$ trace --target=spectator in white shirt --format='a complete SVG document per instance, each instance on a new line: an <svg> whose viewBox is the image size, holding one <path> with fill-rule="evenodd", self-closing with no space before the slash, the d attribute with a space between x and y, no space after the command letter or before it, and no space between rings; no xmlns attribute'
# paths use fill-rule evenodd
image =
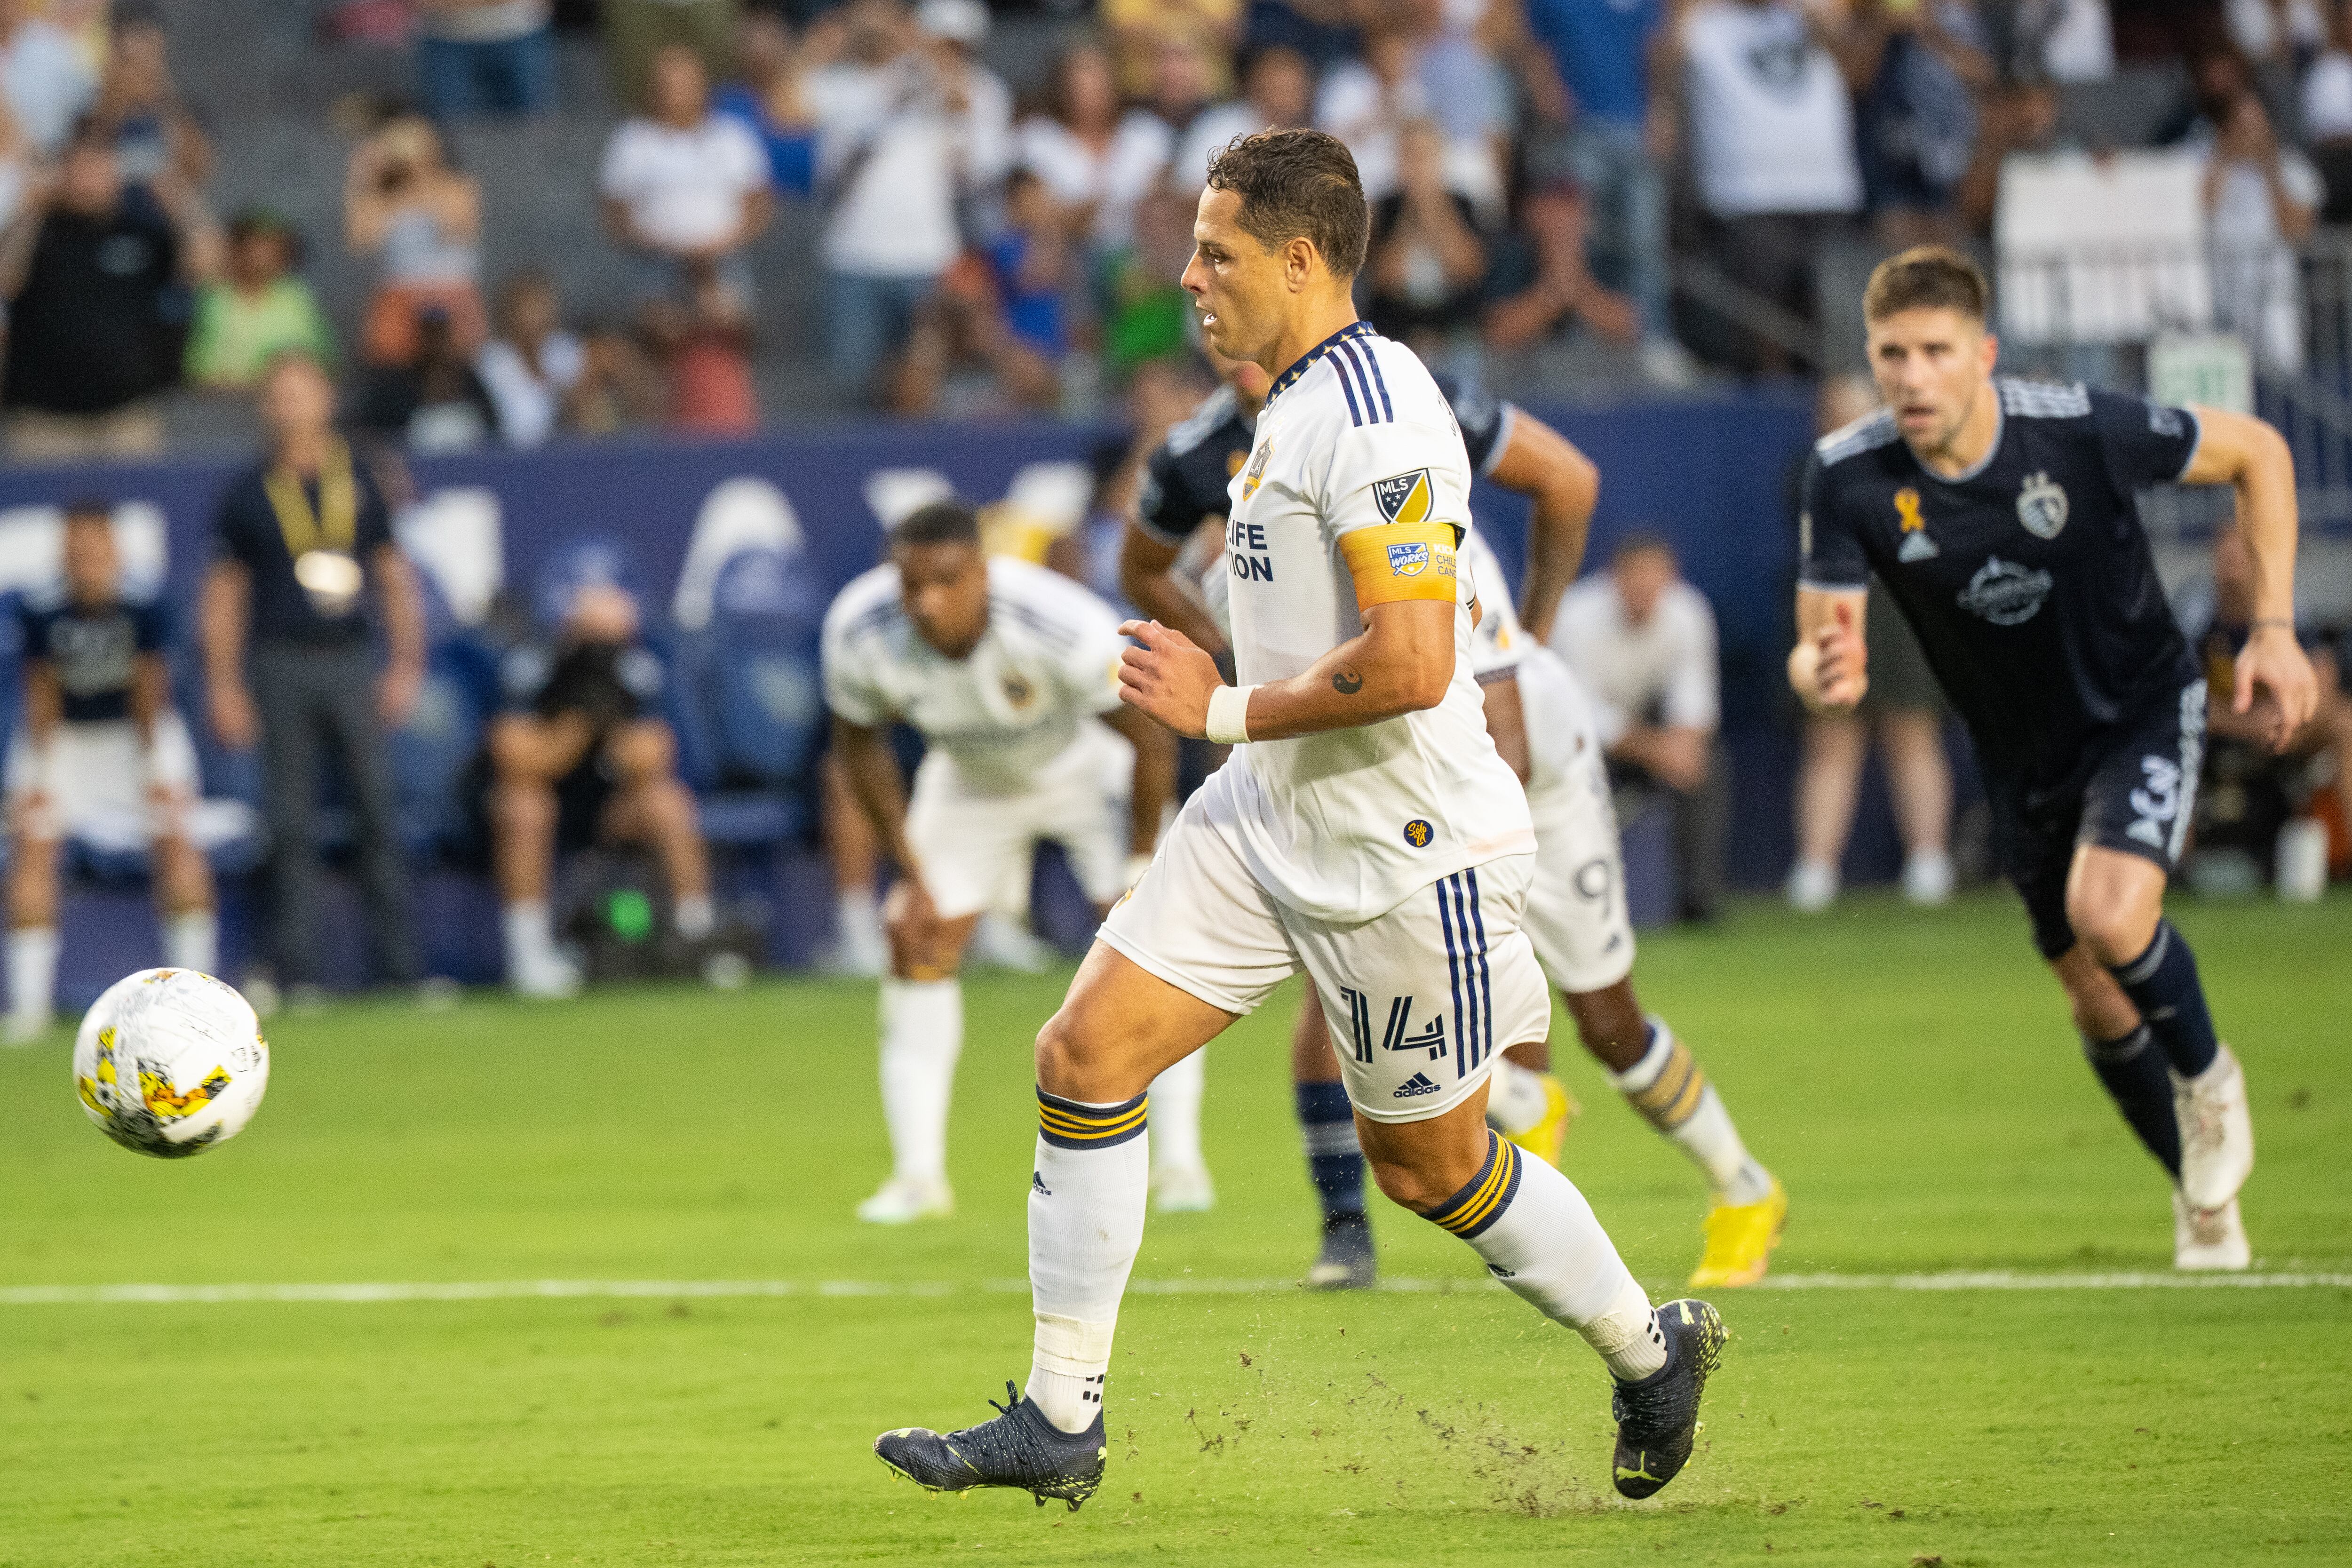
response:
<svg viewBox="0 0 2352 1568"><path fill-rule="evenodd" d="M1013 166L1013 95L1002 78L981 61L977 52L991 30L991 16L982 0L923 0L916 12L917 27L933 42L941 72L960 91L965 104L960 129L963 155L960 186L967 196L993 191Z"/></svg>
<svg viewBox="0 0 2352 1568"><path fill-rule="evenodd" d="M825 220L819 248L824 277L829 358L834 376L844 393L871 397L878 388L884 365L902 351L918 312L963 248L956 205L968 174L968 97L962 60L919 33L902 0L854 0L840 12L846 28L845 58L811 75L805 99L818 127L818 192Z"/></svg>
<svg viewBox="0 0 2352 1568"><path fill-rule="evenodd" d="M1729 799L1728 778L1717 742L1720 713L1717 626L1711 608L1699 592L1680 578L1673 547L1659 536L1636 532L1618 544L1609 570L1576 584L1563 596L1550 639L1588 691L1612 778L1639 805L1643 795L1663 793L1671 804L1679 877L1678 918L1704 922L1716 917L1721 894Z"/></svg>
<svg viewBox="0 0 2352 1568"><path fill-rule="evenodd" d="M1661 70L1659 87L1684 94L1694 142L1693 161L1701 203L1717 231L1708 252L1739 285L1809 321L1817 316L1812 271L1817 254L1863 206L1864 190L1856 157L1852 98L1824 24L1813 9L1792 0L1698 0L1669 28L1665 47L1675 69ZM1787 355L1776 344L1759 339L1740 355L1755 369L1782 370Z"/></svg>
<svg viewBox="0 0 2352 1568"><path fill-rule="evenodd" d="M560 300L551 278L534 270L509 281L499 302L499 333L481 349L475 368L494 408L499 435L505 444L522 449L540 446L566 420L567 405L583 381L588 356L581 340L562 328Z"/></svg>
<svg viewBox="0 0 2352 1568"><path fill-rule="evenodd" d="M766 151L740 119L711 111L706 67L694 48L673 44L656 52L648 75L647 113L624 122L612 133L599 178L605 225L616 240L641 258L640 292L651 297L677 296L695 264L709 264L747 298L751 282L740 252L768 224L773 213Z"/></svg>
<svg viewBox="0 0 2352 1568"><path fill-rule="evenodd" d="M1315 87L1311 67L1302 55L1286 45L1271 45L1255 51L1244 67L1242 98L1207 110L1195 120L1178 147L1170 173L1171 183L1185 195L1196 198L1204 184L1210 157L1237 137L1269 130L1302 127L1310 123Z"/></svg>
<svg viewBox="0 0 2352 1568"><path fill-rule="evenodd" d="M2279 144L2258 94L2248 88L2240 91L2226 110L2208 156L2204 190L2215 277L2215 298L2221 324L2246 338L2257 359L2267 368L2292 373L2301 370L2304 357L2302 301L2294 247L2310 235L2326 193L2316 170L2298 149Z"/></svg>
<svg viewBox="0 0 2352 1568"><path fill-rule="evenodd" d="M68 34L37 14L30 0L0 0L0 92L24 136L44 159L54 156L64 145L78 119L90 107L96 91L96 79Z"/></svg>
<svg viewBox="0 0 2352 1568"><path fill-rule="evenodd" d="M1106 195L1108 160L1119 132L1119 107L1115 76L1108 54L1097 44L1081 42L1064 48L1048 67L1042 111L1022 120L1014 134L1017 164L1036 175L1048 194L1066 214L1075 239L1090 236Z"/></svg>

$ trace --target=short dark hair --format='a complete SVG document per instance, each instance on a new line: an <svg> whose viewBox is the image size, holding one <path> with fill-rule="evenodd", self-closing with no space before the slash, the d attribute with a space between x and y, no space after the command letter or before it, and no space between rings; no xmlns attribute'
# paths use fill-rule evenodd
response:
<svg viewBox="0 0 2352 1568"><path fill-rule="evenodd" d="M69 499L62 508L62 519L68 524L79 521L90 521L111 523L115 502L107 498L91 494L83 494Z"/></svg>
<svg viewBox="0 0 2352 1568"><path fill-rule="evenodd" d="M1644 528L1633 531L1622 537L1612 549L1611 558L1612 565L1620 563L1633 556L1646 553L1661 554L1678 566L1678 553L1671 540L1661 531Z"/></svg>
<svg viewBox="0 0 2352 1568"><path fill-rule="evenodd" d="M1916 309L1952 309L1980 323L1988 319L1990 289L1983 271L1968 256L1944 246L1919 246L1901 252L1880 263L1871 273L1863 300L1864 321L1874 323L1895 313Z"/></svg>
<svg viewBox="0 0 2352 1568"><path fill-rule="evenodd" d="M1335 277L1352 278L1362 267L1369 244L1369 214L1356 163L1344 142L1322 131L1286 128L1239 136L1211 158L1206 181L1209 189L1234 192L1241 197L1239 226L1270 250L1301 237L1311 242Z"/></svg>
<svg viewBox="0 0 2352 1568"><path fill-rule="evenodd" d="M979 519L974 509L958 500L929 503L907 515L889 533L890 545L925 545L949 543L970 543L977 546L980 539Z"/></svg>

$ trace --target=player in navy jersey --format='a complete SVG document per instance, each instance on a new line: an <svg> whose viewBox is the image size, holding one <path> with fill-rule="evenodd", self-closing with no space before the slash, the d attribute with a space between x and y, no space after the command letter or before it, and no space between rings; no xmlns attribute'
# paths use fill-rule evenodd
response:
<svg viewBox="0 0 2352 1568"><path fill-rule="evenodd" d="M1850 710L1868 686L1864 595L1874 570L1915 631L1941 685L1971 731L1987 786L2000 865L2026 903L2035 943L2066 991L2092 1067L2137 1135L2174 1179L2176 1267L2243 1269L2251 1258L2236 1196L2253 1163L2252 1133L2242 1067L2215 1032L2189 944L2163 916L2162 897L2188 836L2202 754L2207 690L2159 584L2135 493L2156 483L2231 484L2256 570L2256 614L2230 700L2279 746L2311 717L2316 685L2292 626L2297 521L2293 458L2281 437L2260 420L2212 408L2177 408L2074 386L1995 378L1997 343L1986 330L1987 284L1973 264L1952 251L1925 247L1891 258L1874 272L1864 300L1871 367L1889 406L1821 439L1804 476L1798 643L1788 669L1799 697L1819 709Z"/></svg>
<svg viewBox="0 0 2352 1568"><path fill-rule="evenodd" d="M1477 573L1485 608L1471 653L1491 737L1524 783L1538 825L1538 856L1528 921L1549 978L1559 987L1582 1042L1635 1110L1701 1168L1714 1194L1693 1287L1751 1284L1764 1274L1789 1206L1781 1184L1748 1153L1718 1092L1664 1020L1644 1014L1633 984L1635 942L1625 910L1618 833L1587 703L1573 677L1531 630L1548 626L1581 559L1600 479L1591 462L1555 429L1472 384L1441 374L1433 378L1454 416L1472 473L1532 500L1523 622L1509 602L1498 571ZM1219 362L1223 384L1151 455L1122 552L1122 588L1139 607L1217 649L1226 641L1215 611L1179 581L1184 547L1229 510L1228 480L1248 458L1267 381L1255 364ZM1363 1158L1329 1032L1311 982L1291 1042L1297 1110L1323 1223L1322 1247L1305 1280L1314 1289L1363 1289L1376 1281L1376 1252L1365 1206ZM1505 1138L1556 1165L1575 1103L1550 1068L1549 1041L1515 1045L1496 1061L1486 1120ZM1226 582L1223 560L1210 563L1205 584L1214 601ZM1473 560L1492 561L1482 543L1464 544Z"/></svg>
<svg viewBox="0 0 2352 1568"><path fill-rule="evenodd" d="M166 605L125 593L109 504L86 500L68 507L64 523L61 583L28 595L22 606L25 713L7 752L5 777L14 855L9 875L8 1040L19 1043L37 1037L49 1025L59 947L58 865L61 843L68 837L108 852L149 852L163 920L166 963L209 972L216 959L216 921L210 868L188 834L188 816L196 795L197 762L187 731L173 706L166 653L173 633Z"/></svg>

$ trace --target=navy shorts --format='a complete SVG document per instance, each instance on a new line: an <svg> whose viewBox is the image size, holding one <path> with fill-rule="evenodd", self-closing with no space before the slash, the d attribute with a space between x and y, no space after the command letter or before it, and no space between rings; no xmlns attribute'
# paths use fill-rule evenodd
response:
<svg viewBox="0 0 2352 1568"><path fill-rule="evenodd" d="M2169 874L2176 869L2189 833L2204 749L2207 685L2200 679L2117 724L2087 747L2077 768L2060 785L2038 787L1999 778L1987 779L1997 860L2027 905L2036 947L2045 959L2057 959L2075 943L2065 909L2068 876L2078 846L2092 845L2148 859Z"/></svg>

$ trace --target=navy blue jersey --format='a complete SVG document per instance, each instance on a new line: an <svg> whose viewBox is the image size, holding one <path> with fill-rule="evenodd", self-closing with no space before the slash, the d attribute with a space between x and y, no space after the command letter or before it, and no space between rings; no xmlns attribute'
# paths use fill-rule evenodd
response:
<svg viewBox="0 0 2352 1568"><path fill-rule="evenodd" d="M2080 759L2086 741L2159 701L2169 705L2198 672L2162 591L2136 502L2137 489L2179 479L2195 455L2200 430L2191 412L2084 387L1999 379L2000 424L1991 451L1972 471L1947 479L1921 466L1884 410L1821 439L1805 468L1801 521L1801 583L1821 590L1864 590L1874 571L1917 635L1937 679L1969 729L1986 768L2030 782L2063 779Z"/></svg>
<svg viewBox="0 0 2352 1568"><path fill-rule="evenodd" d="M23 604L24 658L46 662L55 674L61 692L61 718L68 722L119 721L131 716L131 698L138 656L162 652L171 638L169 608L162 602L110 600L96 605L79 605L62 596Z"/></svg>
<svg viewBox="0 0 2352 1568"><path fill-rule="evenodd" d="M1244 416L1232 388L1221 387L1175 426L1150 456L1139 486L1137 521L1145 532L1163 543L1180 547L1204 519L1227 515L1230 480L1249 458L1255 437L1255 419ZM1454 412L1474 476L1484 479L1508 442L1508 432L1517 410L1472 384L1441 374L1433 378Z"/></svg>

